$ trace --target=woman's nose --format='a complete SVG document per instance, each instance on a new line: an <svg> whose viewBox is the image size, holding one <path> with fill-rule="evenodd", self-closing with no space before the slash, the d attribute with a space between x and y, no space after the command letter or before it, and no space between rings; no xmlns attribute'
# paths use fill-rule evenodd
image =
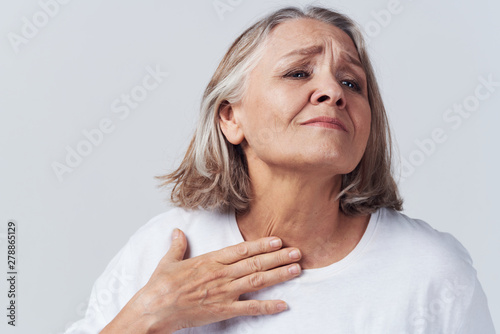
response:
<svg viewBox="0 0 500 334"><path fill-rule="evenodd" d="M330 74L329 75L325 75L318 81L318 85L315 91L311 96L311 104L317 105L323 103L334 105L341 109L344 108L346 103L343 88L339 82Z"/></svg>

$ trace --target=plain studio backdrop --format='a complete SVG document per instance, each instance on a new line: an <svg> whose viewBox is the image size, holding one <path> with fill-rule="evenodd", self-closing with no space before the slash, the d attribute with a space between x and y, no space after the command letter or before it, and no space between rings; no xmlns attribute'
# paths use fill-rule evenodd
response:
<svg viewBox="0 0 500 334"><path fill-rule="evenodd" d="M202 93L218 63L233 40L256 19L284 5L306 5L309 1L220 0L172 1L95 1L32 0L2 3L0 13L0 157L0 310L0 333L62 333L67 325L82 317L93 282L134 232L154 216L167 210L167 192L158 190L154 176L172 170L181 160L195 128ZM469 250L487 296L496 327L500 329L500 270L498 265L500 228L497 217L497 192L500 187L499 169L500 44L498 40L500 3L485 0L473 1L389 0L355 1L315 1L352 16L363 27L399 150L400 184L407 215L425 220L438 230L450 232ZM7 225L10 219L17 223L17 245L16 328L7 324Z"/></svg>

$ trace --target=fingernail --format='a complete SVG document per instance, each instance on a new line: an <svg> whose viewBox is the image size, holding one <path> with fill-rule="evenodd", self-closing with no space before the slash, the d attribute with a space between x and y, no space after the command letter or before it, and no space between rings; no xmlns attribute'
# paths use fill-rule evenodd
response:
<svg viewBox="0 0 500 334"><path fill-rule="evenodd" d="M294 259L299 259L300 257L300 252L297 250L296 249L292 250L289 254L289 256L290 258L296 260Z"/></svg>
<svg viewBox="0 0 500 334"><path fill-rule="evenodd" d="M275 238L277 239L274 239L270 241L270 245L272 248L276 248L281 247L282 244L281 239Z"/></svg>
<svg viewBox="0 0 500 334"><path fill-rule="evenodd" d="M298 265L296 264L292 266L288 269L290 273L290 274L295 275L299 274L300 273L300 269Z"/></svg>
<svg viewBox="0 0 500 334"><path fill-rule="evenodd" d="M280 303L278 303L277 306L276 305L278 311L283 311L287 309L288 308L286 303L282 302Z"/></svg>
<svg viewBox="0 0 500 334"><path fill-rule="evenodd" d="M180 230L176 228L175 228L172 235L172 240L173 240L177 239L180 235Z"/></svg>

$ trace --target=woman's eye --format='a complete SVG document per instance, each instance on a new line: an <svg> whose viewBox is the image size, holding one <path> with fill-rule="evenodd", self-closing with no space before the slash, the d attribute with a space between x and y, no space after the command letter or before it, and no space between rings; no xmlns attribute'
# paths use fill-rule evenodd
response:
<svg viewBox="0 0 500 334"><path fill-rule="evenodd" d="M307 73L303 72L297 72L293 74L292 77L297 78L303 78L307 76Z"/></svg>
<svg viewBox="0 0 500 334"><path fill-rule="evenodd" d="M360 91L360 87L359 86L356 82L348 80L343 80L342 79L341 84L346 86L351 89L356 91Z"/></svg>
<svg viewBox="0 0 500 334"><path fill-rule="evenodd" d="M288 77L294 79L299 79L306 78L310 76L310 75L311 74L306 71L300 70L302 71L293 71L285 75L285 77Z"/></svg>

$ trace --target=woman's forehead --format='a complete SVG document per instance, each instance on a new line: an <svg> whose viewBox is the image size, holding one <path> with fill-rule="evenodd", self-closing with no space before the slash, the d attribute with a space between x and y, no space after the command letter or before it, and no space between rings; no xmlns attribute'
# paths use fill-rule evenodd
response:
<svg viewBox="0 0 500 334"><path fill-rule="evenodd" d="M284 22L275 27L269 36L265 53L274 58L284 58L299 55L315 54L320 53L331 47L336 51L346 53L352 58L359 59L356 47L350 37L342 30L330 24L313 19L295 19Z"/></svg>

